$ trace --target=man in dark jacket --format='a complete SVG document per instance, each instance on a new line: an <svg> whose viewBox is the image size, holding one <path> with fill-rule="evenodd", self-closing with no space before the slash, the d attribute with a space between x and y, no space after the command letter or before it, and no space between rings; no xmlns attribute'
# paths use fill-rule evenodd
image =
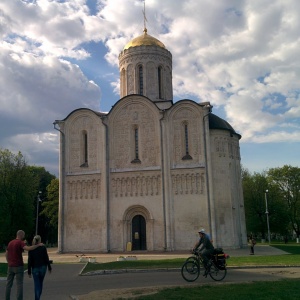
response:
<svg viewBox="0 0 300 300"><path fill-rule="evenodd" d="M210 266L208 264L210 258L214 251L214 248L208 235L207 236L204 229L200 229L202 230L198 231L200 239L199 240L195 245L193 249L193 251L197 250L198 248L199 247L200 247L198 251L200 252L203 259L204 266L206 269L204 276L207 276L209 269Z"/></svg>

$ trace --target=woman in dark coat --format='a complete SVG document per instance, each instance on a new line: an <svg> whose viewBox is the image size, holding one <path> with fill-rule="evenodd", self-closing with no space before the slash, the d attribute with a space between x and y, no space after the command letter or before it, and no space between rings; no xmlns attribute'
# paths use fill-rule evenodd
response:
<svg viewBox="0 0 300 300"><path fill-rule="evenodd" d="M41 246L33 250L28 252L28 274L31 279L31 273L33 276L34 282L35 296L35 300L39 300L41 296L43 288L43 283L44 279L47 269L47 267L50 274L52 269L50 263L49 258L46 247L45 246ZM32 243L33 245L38 244L41 242L41 238L38 234L34 238Z"/></svg>

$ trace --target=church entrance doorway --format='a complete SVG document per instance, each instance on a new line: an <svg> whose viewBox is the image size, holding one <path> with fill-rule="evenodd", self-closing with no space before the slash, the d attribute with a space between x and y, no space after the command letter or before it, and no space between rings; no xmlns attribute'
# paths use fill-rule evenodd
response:
<svg viewBox="0 0 300 300"><path fill-rule="evenodd" d="M146 223L145 218L141 215L137 215L133 217L132 222L132 250L146 250Z"/></svg>

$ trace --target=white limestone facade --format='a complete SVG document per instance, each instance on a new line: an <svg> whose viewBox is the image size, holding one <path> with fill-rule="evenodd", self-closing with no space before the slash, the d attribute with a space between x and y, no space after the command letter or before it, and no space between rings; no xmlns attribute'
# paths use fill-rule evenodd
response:
<svg viewBox="0 0 300 300"><path fill-rule="evenodd" d="M132 250L165 251L188 250L193 246L198 237L197 232L199 228L205 228L212 236L215 247L236 248L246 246L247 242L241 178L239 139L241 138L227 122L213 114L210 103L199 103L186 99L173 103L172 80L172 55L161 42L145 33L133 40L125 46L119 57L121 98L112 108L109 113L96 112L89 109L78 109L72 112L63 120L55 121L56 127L60 132L60 191L59 214L59 252L82 252L86 253L126 251L131 244Z"/></svg>

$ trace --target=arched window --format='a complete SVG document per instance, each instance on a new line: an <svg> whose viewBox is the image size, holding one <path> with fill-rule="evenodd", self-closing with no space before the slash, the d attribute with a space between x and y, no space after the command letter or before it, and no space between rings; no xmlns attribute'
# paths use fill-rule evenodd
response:
<svg viewBox="0 0 300 300"><path fill-rule="evenodd" d="M144 91L143 90L143 66L141 65L139 65L138 70L138 85L139 83L138 90L138 94L143 95Z"/></svg>
<svg viewBox="0 0 300 300"><path fill-rule="evenodd" d="M86 131L83 131L82 133L81 150L81 167L88 167L88 136Z"/></svg>
<svg viewBox="0 0 300 300"><path fill-rule="evenodd" d="M188 123L186 122L183 123L184 137L184 144L185 154L182 158L182 160L191 160L192 158L189 153L189 138Z"/></svg>
<svg viewBox="0 0 300 300"><path fill-rule="evenodd" d="M133 130L134 136L134 159L130 162L133 163L141 163L141 162L139 158L139 131L137 126L134 126Z"/></svg>
<svg viewBox="0 0 300 300"><path fill-rule="evenodd" d="M163 98L162 93L162 67L158 67L158 95L159 99L162 99Z"/></svg>

